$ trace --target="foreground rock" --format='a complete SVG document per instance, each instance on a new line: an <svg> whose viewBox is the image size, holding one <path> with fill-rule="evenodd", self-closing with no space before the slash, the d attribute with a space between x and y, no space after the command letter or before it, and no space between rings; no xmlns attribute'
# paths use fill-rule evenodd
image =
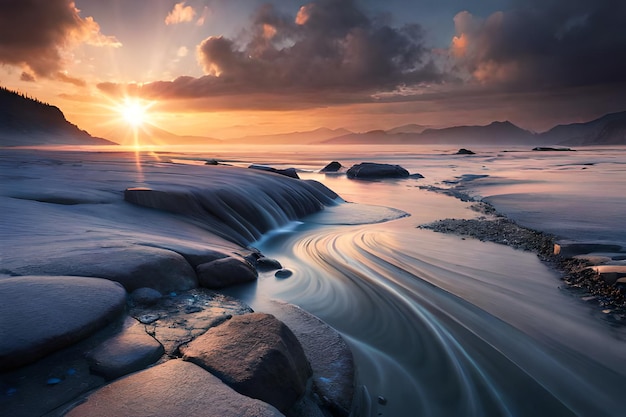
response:
<svg viewBox="0 0 626 417"><path fill-rule="evenodd" d="M282 415L277 409L263 402L239 394L224 384L217 378L196 365L179 360L172 360L165 363L124 378L102 388L87 398L87 401L79 405L68 413L68 417L148 416L155 417L189 416L200 417L277 417Z"/></svg>
<svg viewBox="0 0 626 417"><path fill-rule="evenodd" d="M352 407L354 393L355 369L352 352L346 343L336 330L309 313L294 305L278 301L272 301L270 312L287 325L293 332L300 342L311 364L313 372L313 389L321 401L323 406L331 411L334 416L348 416Z"/></svg>
<svg viewBox="0 0 626 417"><path fill-rule="evenodd" d="M64 275L103 278L118 282L129 292L142 287L149 287L164 293L190 289L197 286L196 274L191 266L183 256L173 251L159 248L137 245L131 245L121 248L95 248L83 252L79 249L60 256L22 265L10 271L22 275Z"/></svg>
<svg viewBox="0 0 626 417"><path fill-rule="evenodd" d="M229 257L220 259L204 264L199 265L196 269L200 286L213 289L219 289L257 280L258 274L255 268L243 258Z"/></svg>
<svg viewBox="0 0 626 417"><path fill-rule="evenodd" d="M363 162L352 166L347 172L348 178L359 179L370 179L393 178L404 178L409 177L409 172L405 169L398 165L384 164L367 162Z"/></svg>
<svg viewBox="0 0 626 417"><path fill-rule="evenodd" d="M127 317L120 332L107 340L95 349L87 354L87 359L90 364L90 369L95 373L101 375L108 381L142 369L157 361L164 353L163 346L157 341L146 333L145 326L141 324L135 319Z"/></svg>
<svg viewBox="0 0 626 417"><path fill-rule="evenodd" d="M17 368L34 361L62 348L77 342L113 321L123 312L126 301L126 292L123 287L114 282L96 278L72 277L24 276L0 279L0 365L0 371Z"/></svg>
<svg viewBox="0 0 626 417"><path fill-rule="evenodd" d="M181 347L184 359L197 364L217 376L228 385L241 394L267 402L282 411L289 409L305 393L307 381L311 373L310 365L298 340L288 327L270 314L253 313L235 317L216 327L210 329L203 335L197 338L186 347Z"/></svg>

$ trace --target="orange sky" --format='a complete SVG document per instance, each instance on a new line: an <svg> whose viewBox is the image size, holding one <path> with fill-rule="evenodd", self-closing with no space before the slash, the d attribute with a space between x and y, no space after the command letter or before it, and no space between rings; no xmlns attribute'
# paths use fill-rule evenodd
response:
<svg viewBox="0 0 626 417"><path fill-rule="evenodd" d="M424 2L355 0L317 0L301 3L279 0L269 3L258 0L223 2L205 0L163 1L34 0L29 2L11 1L0 3L0 84L61 107L68 120L96 136L109 137L130 124L123 112L143 113L143 120L176 134L224 138L341 127L356 131L386 129L409 123L436 126L488 123L495 120L509 120L523 127L541 132L559 123L583 121L626 108L626 46L622 23L626 17L626 7L617 2L555 0L548 5L538 0L492 0Z"/></svg>

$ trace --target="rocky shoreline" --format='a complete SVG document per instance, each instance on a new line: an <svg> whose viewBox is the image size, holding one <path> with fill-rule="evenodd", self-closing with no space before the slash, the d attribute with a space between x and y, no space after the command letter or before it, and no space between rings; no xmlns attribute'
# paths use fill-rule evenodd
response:
<svg viewBox="0 0 626 417"><path fill-rule="evenodd" d="M478 219L444 219L417 227L437 232L469 237L483 241L506 245L517 249L534 253L544 262L557 271L567 290L571 291L584 302L593 304L607 322L613 325L626 325L626 255L620 247L615 245L560 243L556 236L521 226L497 211L492 205L484 201L479 201L472 205L472 209L482 214ZM467 194L457 190L432 187L426 187L430 191L439 192L470 202L475 200Z"/></svg>

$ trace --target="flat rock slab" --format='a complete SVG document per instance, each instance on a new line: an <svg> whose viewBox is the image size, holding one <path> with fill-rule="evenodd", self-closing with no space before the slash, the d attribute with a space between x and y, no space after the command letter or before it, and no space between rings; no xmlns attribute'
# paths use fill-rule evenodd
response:
<svg viewBox="0 0 626 417"><path fill-rule="evenodd" d="M73 251L35 263L29 263L11 270L15 273L22 275L36 275L40 274L51 275L97 277L119 282L130 292L138 288L145 287L153 288L163 293L174 291L186 290L197 286L197 281L194 269L183 256L175 252L164 249L139 245L130 245L125 247L105 248L94 248L88 251Z"/></svg>
<svg viewBox="0 0 626 417"><path fill-rule="evenodd" d="M251 308L246 304L231 297L205 289L199 288L179 293L171 293L165 296L155 304L150 306L136 305L130 309L129 314L139 321L146 332L163 345L166 354L173 356L178 356L178 350L181 345L189 342L205 332L210 328L219 325L233 316L252 312Z"/></svg>
<svg viewBox="0 0 626 417"><path fill-rule="evenodd" d="M107 340L95 349L87 354L87 359L90 364L90 369L95 373L101 375L108 380L114 379L142 369L156 362L164 353L163 346L146 332L145 326L133 318L127 317L120 332Z"/></svg>
<svg viewBox="0 0 626 417"><path fill-rule="evenodd" d="M77 342L116 319L124 311L126 300L126 292L122 286L109 280L93 278L58 276L23 276L0 279L0 367L0 371L17 368L43 357L50 353Z"/></svg>
<svg viewBox="0 0 626 417"><path fill-rule="evenodd" d="M273 300L269 306L269 311L288 326L299 340L311 364L313 371L314 390L323 401L323 405L330 409L334 415L348 416L350 412L354 395L355 375L355 367L352 352L344 340L338 332L315 316L294 305L280 301Z"/></svg>
<svg viewBox="0 0 626 417"><path fill-rule="evenodd" d="M69 411L67 417L104 417L137 416L165 417L180 416L207 417L276 417L284 415L270 405L242 395L230 388L213 375L194 364L178 360L171 360L162 364L120 379L100 389L87 398L86 402Z"/></svg>
<svg viewBox="0 0 626 417"><path fill-rule="evenodd" d="M235 317L216 327L210 329L203 335L197 338L186 347L181 347L183 359L195 363L217 376L228 385L241 394L267 402L282 411L286 411L305 393L307 381L311 373L311 368L299 342L290 329L283 323L271 315L262 313L252 313Z"/></svg>

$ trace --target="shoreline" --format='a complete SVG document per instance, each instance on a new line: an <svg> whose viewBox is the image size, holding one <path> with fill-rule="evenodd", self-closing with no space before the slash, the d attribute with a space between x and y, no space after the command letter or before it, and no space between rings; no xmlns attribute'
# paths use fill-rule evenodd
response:
<svg viewBox="0 0 626 417"><path fill-rule="evenodd" d="M579 244L560 245L555 235L522 226L498 211L494 206L482 199L477 200L466 193L458 190L429 186L424 189L454 197L466 202L476 202L470 208L482 215L476 219L462 219L448 218L425 224L419 225L418 228L431 230L435 232L470 237L485 242L490 242L509 246L515 249L534 253L541 261L560 275L560 280L566 285L564 288L576 295L581 301L592 305L603 314L605 319L612 325L626 325L626 286L620 282L612 284L608 281L613 281L614 275L608 279L596 268L611 261L611 258L593 255L595 249L603 249L608 245ZM572 246L574 250L568 250L568 246ZM576 250L577 245L583 246Z"/></svg>

